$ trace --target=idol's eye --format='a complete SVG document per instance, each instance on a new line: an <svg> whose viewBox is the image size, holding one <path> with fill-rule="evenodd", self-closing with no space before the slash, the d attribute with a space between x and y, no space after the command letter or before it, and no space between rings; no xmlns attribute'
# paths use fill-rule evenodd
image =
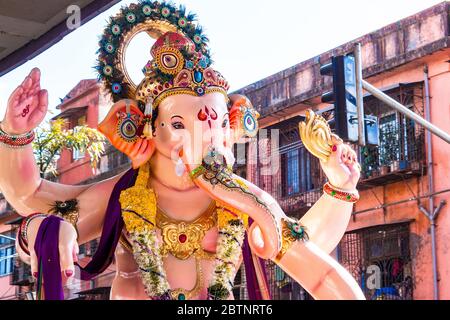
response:
<svg viewBox="0 0 450 320"><path fill-rule="evenodd" d="M228 124L228 119L224 119L223 123L222 124L222 128L226 128Z"/></svg>
<svg viewBox="0 0 450 320"><path fill-rule="evenodd" d="M183 123L181 122L173 122L172 125L173 128L177 130L180 129L185 129L185 127Z"/></svg>

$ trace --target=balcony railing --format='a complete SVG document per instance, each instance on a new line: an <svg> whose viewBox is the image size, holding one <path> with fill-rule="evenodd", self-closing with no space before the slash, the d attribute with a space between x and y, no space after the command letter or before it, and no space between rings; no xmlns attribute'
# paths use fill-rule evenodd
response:
<svg viewBox="0 0 450 320"><path fill-rule="evenodd" d="M292 195L278 198L278 202L282 209L286 212L296 212L303 209L303 208L310 207L317 201L318 201L322 194L322 189L315 189L305 192L299 193Z"/></svg>
<svg viewBox="0 0 450 320"><path fill-rule="evenodd" d="M425 174L426 169L425 140L424 128L401 114L397 112L392 111L381 102L375 99L368 99L364 102L366 111L379 119L379 132L380 144L377 146L368 146L361 148L354 147L359 150L362 167L362 172L361 187L365 187L373 185L380 185L397 181L409 176ZM388 92L390 96L420 115L423 115L423 106L422 89L421 84L416 84L412 85L401 85L398 89Z"/></svg>
<svg viewBox="0 0 450 320"><path fill-rule="evenodd" d="M378 118L379 145L361 147L353 145L362 166L361 180L358 188L362 189L395 182L414 176L424 175L426 171L425 140L424 128L401 114L392 110L381 102L372 97L364 99L365 112ZM279 149L271 153L273 159L278 158L280 170L267 175L263 174L264 165L259 163L257 167L256 184L269 193L278 201L286 213L295 212L309 206L319 198L321 193L320 189L327 179L320 168L319 161L305 150L300 140L297 120L292 123L288 120L270 128L267 137L272 137L271 130L275 129L279 130ZM423 92L421 82L412 84L402 84L386 93L418 114L423 116ZM269 152L272 145L270 141L260 142L258 150L258 158ZM324 117L328 120L333 120L333 111L328 111Z"/></svg>

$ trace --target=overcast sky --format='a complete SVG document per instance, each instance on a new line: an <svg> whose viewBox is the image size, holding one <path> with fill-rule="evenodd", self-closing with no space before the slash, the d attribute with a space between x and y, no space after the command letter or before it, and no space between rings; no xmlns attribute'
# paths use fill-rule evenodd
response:
<svg viewBox="0 0 450 320"><path fill-rule="evenodd" d="M210 41L210 45L215 63L214 67L224 75L231 85L232 90L245 86L347 42L441 2L440 0L379 0L375 1L359 0L317 0L313 1L287 0L177 0L176 4L183 3L191 11L197 13L199 22L205 29ZM33 67L39 67L42 72L42 87L48 89L51 109L82 79L97 77L94 69L98 39L106 23L108 17L116 13L121 5L136 1L124 0L107 11L73 32L55 45L35 58L0 78L0 118L4 113L7 99L12 91ZM150 57L151 40L144 36L139 38L131 45L129 66L134 78L139 80L141 68Z"/></svg>

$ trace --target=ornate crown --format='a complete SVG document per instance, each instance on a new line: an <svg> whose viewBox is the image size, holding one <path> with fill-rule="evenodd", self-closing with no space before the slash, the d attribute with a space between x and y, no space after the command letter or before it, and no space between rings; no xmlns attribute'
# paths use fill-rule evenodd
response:
<svg viewBox="0 0 450 320"><path fill-rule="evenodd" d="M183 6L177 8L170 3L147 0L122 8L118 15L111 17L100 41L98 64L96 68L106 88L112 95L114 102L124 99L132 99L137 100L142 111L148 116L152 109L156 108L165 97L176 94L187 94L199 96L212 92L221 92L227 97L228 84L221 74L211 68L211 62L209 50L207 46L208 38L202 33L202 28L194 23L195 15L191 13L187 14ZM125 66L125 56L128 45L137 33L146 32L157 40L151 49L152 58L143 69L145 77L139 85L133 82Z"/></svg>
<svg viewBox="0 0 450 320"><path fill-rule="evenodd" d="M222 92L227 100L228 83L221 74L210 67L211 63L210 59L200 51L196 51L194 42L188 38L178 33L172 32L167 32L156 41L151 50L153 60L149 61L143 69L145 76L144 80L138 86L136 92L136 99L145 103L151 103L155 109L165 97L176 94L187 94L199 96L212 92Z"/></svg>
<svg viewBox="0 0 450 320"><path fill-rule="evenodd" d="M258 129L257 119L258 115L248 100L237 96L231 102L227 96L228 84L222 75L211 67L211 60L207 37L203 33L202 28L195 23L195 15L187 12L183 6L177 7L170 3L147 0L121 8L118 14L110 18L99 43L97 71L101 80L115 103L105 119L99 126L99 130L107 135L115 146L127 154L131 153L131 144L136 142L139 138L152 139L153 133L152 127L156 114L155 110L164 98L177 94L187 94L197 96L219 91L230 104L230 122L233 126L236 137L241 135L254 136ZM128 45L139 32L145 32L156 40L150 51L151 59L143 68L144 78L139 84L134 83L127 70L125 60Z"/></svg>

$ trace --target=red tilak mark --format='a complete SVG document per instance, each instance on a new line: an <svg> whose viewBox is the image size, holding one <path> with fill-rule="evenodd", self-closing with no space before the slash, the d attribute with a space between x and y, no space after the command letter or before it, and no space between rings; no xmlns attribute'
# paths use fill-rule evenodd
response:
<svg viewBox="0 0 450 320"><path fill-rule="evenodd" d="M197 116L200 121L206 121L208 117L207 114L204 113L203 110L200 110Z"/></svg>
<svg viewBox="0 0 450 320"><path fill-rule="evenodd" d="M213 109L212 108L213 114L209 115L211 116L211 119L216 120L217 120L218 116L215 110Z"/></svg>
<svg viewBox="0 0 450 320"><path fill-rule="evenodd" d="M337 151L337 147L335 144L332 148L332 151L335 152Z"/></svg>
<svg viewBox="0 0 450 320"><path fill-rule="evenodd" d="M218 116L215 110L213 108L212 111L214 113L210 113L210 111L206 105L203 112L203 109L200 110L197 116L200 121L204 121L208 120L208 123L211 129L211 119L213 120L217 120Z"/></svg>

